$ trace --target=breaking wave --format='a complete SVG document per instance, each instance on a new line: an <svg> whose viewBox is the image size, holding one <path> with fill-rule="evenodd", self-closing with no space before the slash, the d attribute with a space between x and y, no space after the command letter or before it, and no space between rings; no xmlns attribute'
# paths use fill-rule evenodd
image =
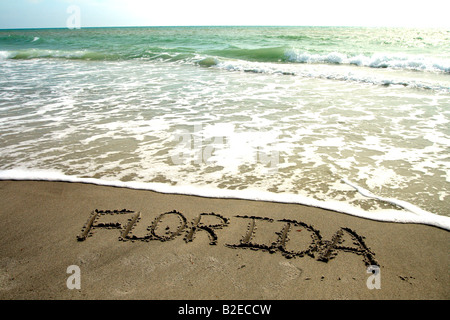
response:
<svg viewBox="0 0 450 320"><path fill-rule="evenodd" d="M245 50L235 50L215 51L215 56L200 54L193 52L182 52L172 49L154 49L140 53L132 52L119 54L99 52L87 50L62 50L28 49L13 51L0 51L0 60L64 59L71 60L98 61L118 61L139 59L143 60L181 63L197 65L203 67L213 67L230 71L289 75L302 77L354 82L386 86L399 86L445 92L450 92L450 86L425 82L414 79L395 79L375 77L371 75L363 76L349 72L342 72L342 70L318 71L295 68L301 64L344 65L375 68L387 68L423 71L446 72L450 72L450 64L440 63L418 58L411 59L382 55L348 57L344 54L334 53L323 55L301 54L291 50L284 51L280 48Z"/></svg>
<svg viewBox="0 0 450 320"><path fill-rule="evenodd" d="M349 65L373 68L387 68L420 71L450 73L450 60L413 55L388 54L378 53L370 55L359 54L353 55L337 52L323 53L319 54L311 53L297 49L281 47L257 48L252 49L230 48L219 50L194 51L183 48L172 48L153 47L143 50L130 50L105 52L88 50L58 50L33 48L13 51L1 51L0 59L28 59L47 58L90 60L127 60L140 59L176 61L185 60L189 62L195 57L203 56L206 62L207 66L219 64L219 59L224 60L228 59L255 62L315 64ZM34 37L33 42L39 41L40 37Z"/></svg>
<svg viewBox="0 0 450 320"><path fill-rule="evenodd" d="M362 55L363 54L351 56L338 52L334 52L326 54L311 54L299 51L300 50L286 50L286 60L291 62L302 63L318 63L341 64L353 65L374 68L385 68L438 72L450 73L450 61L427 58L420 56L387 54L377 53L370 56Z"/></svg>

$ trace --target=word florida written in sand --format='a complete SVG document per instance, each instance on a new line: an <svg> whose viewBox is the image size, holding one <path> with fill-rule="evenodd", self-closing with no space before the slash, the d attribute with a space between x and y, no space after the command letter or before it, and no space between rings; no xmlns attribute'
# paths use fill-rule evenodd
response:
<svg viewBox="0 0 450 320"><path fill-rule="evenodd" d="M288 259L292 258L308 256L318 261L327 262L335 257L340 252L347 252L361 256L366 266L373 265L379 265L375 258L375 254L366 244L363 237L350 228L342 227L332 236L331 240L324 240L319 230L301 221L286 219L275 220L267 217L236 215L232 218L246 221L248 225L244 234L237 244L225 244L226 247L234 249L244 249L259 250L271 253L280 253ZM148 227L146 233L142 235L134 235L133 231L141 219L141 213L125 209L119 210L95 210L91 214L81 232L77 237L77 241L83 241L92 236L96 229L120 229L119 241L170 241L184 234L185 243L194 242L195 235L200 232L205 232L208 236L210 245L218 245L218 231L230 225L231 219L215 213L201 213L189 223L182 213L175 210L158 215ZM273 234L275 240L268 243L260 243L256 242L258 226L262 226L276 223L281 226ZM126 214L125 224L115 221L111 222L111 216L122 216ZM351 247L345 244L351 241ZM298 236L302 231L302 237ZM295 243L294 239L299 241Z"/></svg>

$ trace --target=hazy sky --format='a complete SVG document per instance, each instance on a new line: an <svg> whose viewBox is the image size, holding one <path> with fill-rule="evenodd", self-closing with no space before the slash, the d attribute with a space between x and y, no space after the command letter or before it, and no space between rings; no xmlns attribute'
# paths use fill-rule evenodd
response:
<svg viewBox="0 0 450 320"><path fill-rule="evenodd" d="M135 0L0 0L0 29L9 28L35 28L66 27L69 18L74 11L67 11L72 5L79 9L80 27L125 26L229 25L274 25L325 26L394 26L417 27L439 27L450 28L450 0L429 0L425 1L407 0L275 0L268 1L262 0Z"/></svg>

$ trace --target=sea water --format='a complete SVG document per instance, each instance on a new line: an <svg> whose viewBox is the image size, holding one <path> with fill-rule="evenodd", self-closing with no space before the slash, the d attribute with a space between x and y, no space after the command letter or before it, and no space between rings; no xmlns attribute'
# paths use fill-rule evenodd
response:
<svg viewBox="0 0 450 320"><path fill-rule="evenodd" d="M76 181L196 195L301 203L384 221L428 223L449 229L450 153L450 30L435 29L314 27L151 27L147 28L113 28L0 30L0 178Z"/></svg>

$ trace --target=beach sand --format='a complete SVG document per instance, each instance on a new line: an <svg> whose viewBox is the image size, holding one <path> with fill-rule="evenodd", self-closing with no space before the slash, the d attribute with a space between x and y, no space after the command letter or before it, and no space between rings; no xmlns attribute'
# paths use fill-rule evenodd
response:
<svg viewBox="0 0 450 320"><path fill-rule="evenodd" d="M449 232L435 227L414 224L384 223L301 205L165 194L155 192L77 183L33 181L0 181L1 228L0 233L0 299L212 299L272 299L449 299ZM367 273L368 265L379 265L378 273ZM70 266L79 266L79 273L67 272ZM80 288L68 289L79 284Z"/></svg>

